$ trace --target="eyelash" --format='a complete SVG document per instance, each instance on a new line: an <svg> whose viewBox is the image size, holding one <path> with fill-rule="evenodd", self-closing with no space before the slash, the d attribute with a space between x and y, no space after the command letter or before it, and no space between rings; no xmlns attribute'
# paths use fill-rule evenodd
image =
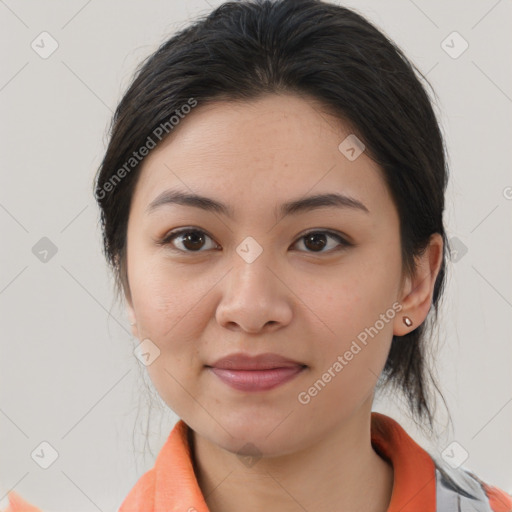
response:
<svg viewBox="0 0 512 512"><path fill-rule="evenodd" d="M312 234L325 234L337 240L342 245L327 251L303 251L312 254L328 254L345 249L354 245L337 233L329 230L312 230L300 236L294 244ZM208 238L213 239L209 234L202 230L193 228L181 228L167 234L163 239L156 242L158 246L170 246L174 239L183 234L190 233L206 235ZM192 251L178 249L174 247L170 247L171 250L183 253L191 253L189 254L204 252L204 250Z"/></svg>

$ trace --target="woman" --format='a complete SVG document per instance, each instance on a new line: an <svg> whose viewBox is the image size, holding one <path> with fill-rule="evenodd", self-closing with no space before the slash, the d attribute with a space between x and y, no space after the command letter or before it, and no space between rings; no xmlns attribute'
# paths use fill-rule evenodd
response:
<svg viewBox="0 0 512 512"><path fill-rule="evenodd" d="M129 311L134 336L141 341L138 353L162 399L180 418L158 456L154 468L143 475L121 505L120 512L179 510L192 512L362 510L370 512L406 511L512 510L512 497L461 468L450 471L426 452L391 417L371 412L375 391L386 385L402 391L418 421L432 430L431 376L425 360L429 345L427 324L434 321L444 287L448 249L443 217L447 172L443 139L427 93L403 53L377 29L353 11L316 0L229 2L170 39L144 63L116 111L111 139L94 186L101 213L105 252ZM36 510L12 492L10 510Z"/></svg>

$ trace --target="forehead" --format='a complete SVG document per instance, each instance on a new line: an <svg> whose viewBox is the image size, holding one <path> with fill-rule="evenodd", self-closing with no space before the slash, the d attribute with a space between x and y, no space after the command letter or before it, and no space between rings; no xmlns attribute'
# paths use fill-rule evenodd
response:
<svg viewBox="0 0 512 512"><path fill-rule="evenodd" d="M338 147L351 133L350 126L330 114L312 99L289 95L270 95L248 102L232 102L224 101L196 107L174 130L172 134L143 160L132 208L143 209L165 189L175 188L215 198L233 205L234 212L241 210L262 212L269 206L295 198L315 193L338 192L358 199L365 204L371 204L370 210L385 208L391 200L380 169L364 152L351 162Z"/></svg>

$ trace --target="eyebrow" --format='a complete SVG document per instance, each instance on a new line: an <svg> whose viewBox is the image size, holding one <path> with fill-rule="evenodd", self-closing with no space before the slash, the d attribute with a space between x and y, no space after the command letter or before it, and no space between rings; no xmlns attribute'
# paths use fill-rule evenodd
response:
<svg viewBox="0 0 512 512"><path fill-rule="evenodd" d="M356 199L339 193L328 193L324 194L319 194L287 202L282 204L277 211L280 218L290 215L302 213L325 207L330 207L345 208L362 211L368 214L370 213L368 209L363 203ZM192 193L187 193L177 190L166 190L157 196L146 208L146 212L150 214L164 205L169 205L176 204L194 207L220 214L232 219L234 218L234 212L231 207L214 199Z"/></svg>

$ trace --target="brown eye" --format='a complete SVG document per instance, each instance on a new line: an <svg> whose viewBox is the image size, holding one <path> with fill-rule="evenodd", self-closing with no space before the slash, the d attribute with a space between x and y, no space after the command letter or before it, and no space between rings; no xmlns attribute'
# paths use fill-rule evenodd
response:
<svg viewBox="0 0 512 512"><path fill-rule="evenodd" d="M303 240L304 246L309 250L306 252L321 253L326 253L345 248L352 245L338 234L327 231L311 231L301 237L297 243ZM329 239L337 241L335 244L331 244L331 248L324 251L323 249L329 245L328 241Z"/></svg>
<svg viewBox="0 0 512 512"><path fill-rule="evenodd" d="M187 253L202 252L209 250L219 248L219 247L208 234L201 230L189 228L184 228L170 233L161 241L157 244L164 246L170 246L174 250ZM307 252L314 253L327 253L344 249L352 245L338 234L327 231L312 231L299 238L295 245L302 241ZM209 239L213 243L208 244ZM329 240L336 242L329 243Z"/></svg>
<svg viewBox="0 0 512 512"><path fill-rule="evenodd" d="M204 236L195 232L189 232L182 235L182 242L184 246L189 250L199 250L204 244Z"/></svg>
<svg viewBox="0 0 512 512"><path fill-rule="evenodd" d="M304 245L310 249L314 251L321 251L327 244L326 238L327 238L325 234L319 233L308 234L308 235L304 237Z"/></svg>
<svg viewBox="0 0 512 512"><path fill-rule="evenodd" d="M184 252L204 252L200 251L206 246L205 241L212 238L203 231L189 228L173 232L170 233L165 239L161 241L160 245L173 245L178 250ZM215 243L213 247L206 247L209 249L217 247ZM180 244L184 249L179 248L176 244Z"/></svg>

